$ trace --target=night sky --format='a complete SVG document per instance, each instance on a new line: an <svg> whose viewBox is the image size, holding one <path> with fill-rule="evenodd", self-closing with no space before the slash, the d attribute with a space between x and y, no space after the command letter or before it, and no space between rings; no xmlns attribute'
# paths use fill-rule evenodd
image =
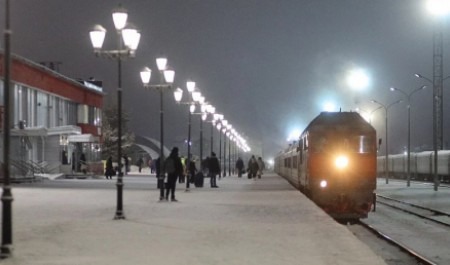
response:
<svg viewBox="0 0 450 265"><path fill-rule="evenodd" d="M432 79L433 29L434 19L426 9L424 0L309 0L123 0L121 5L129 11L129 20L141 30L142 38L135 57L123 63L123 108L131 114L130 128L137 134L159 139L159 99L158 92L142 88L139 73L144 66L152 67L154 80L159 79L154 59L161 55L167 56L170 65L176 72L175 85L184 88L188 78L194 80L207 101L214 105L237 130L248 139L255 153L270 158L286 146L289 133L294 129L303 130L309 122L322 111L325 101L333 101L338 109L349 111L357 107L370 111L378 107L370 100L374 99L387 105L403 97L388 89L393 86L408 92L427 83L413 76L416 72ZM12 52L34 61L61 61L60 72L68 77L103 80L107 103L115 101L117 82L117 65L115 61L94 56L88 34L94 24L100 24L108 30L103 48L115 50L117 38L110 13L120 2L100 0L63 1L59 0L12 0ZM411 102L412 131L411 146L432 149L432 89L430 84L429 88L414 95ZM182 146L187 134L188 106L175 104L172 93L166 93L165 98L165 141L168 147ZM388 109L390 153L402 153L406 145L407 125L407 109L405 102ZM348 72L355 68L363 68L370 75L370 84L366 90L353 91L346 82ZM448 81L444 85L444 145L449 141L450 94ZM444 25L444 77L450 74L449 67L449 24ZM385 130L383 109L375 112L372 123L377 130L378 137L384 138ZM193 118L193 136L199 138L199 115ZM0 27L4 29L4 0L0 0ZM204 137L209 140L210 125L206 123Z"/></svg>

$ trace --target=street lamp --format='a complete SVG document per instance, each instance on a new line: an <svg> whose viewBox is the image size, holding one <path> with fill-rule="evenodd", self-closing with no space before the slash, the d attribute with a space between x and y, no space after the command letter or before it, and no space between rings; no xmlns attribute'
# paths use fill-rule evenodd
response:
<svg viewBox="0 0 450 265"><path fill-rule="evenodd" d="M409 94L402 90L397 88L393 87L390 88L391 91L397 91L403 94L407 100L408 106L407 104L408 112L408 130L407 145L408 143L407 152L407 187L411 186L410 185L410 160L411 140L410 142L411 136L411 132L410 134L411 126L410 112L411 106L410 107L411 101L411 96L417 92L422 90L426 88L426 86L424 85L418 88L417 88L409 93Z"/></svg>
<svg viewBox="0 0 450 265"><path fill-rule="evenodd" d="M228 123L227 128L228 129L226 135L228 138L228 168L229 176L231 176L231 141L232 139L231 135L232 125Z"/></svg>
<svg viewBox="0 0 450 265"><path fill-rule="evenodd" d="M214 143L213 141L213 137L214 127L216 123L216 117L217 117L215 112L216 108L214 106L210 105L209 105L208 112L212 117L211 122L210 120L211 125L210 142L210 153L212 153L214 148L213 147Z"/></svg>
<svg viewBox="0 0 450 265"><path fill-rule="evenodd" d="M198 90L192 92L192 97L194 102L193 107L192 114L197 114L202 115L200 118L200 141L199 145L200 159L201 163L203 160L203 117L202 117L206 111L205 98ZM193 113L195 112L196 104L200 104L200 111L202 112L197 113Z"/></svg>
<svg viewBox="0 0 450 265"><path fill-rule="evenodd" d="M12 230L12 205L13 197L10 182L10 132L12 125L11 119L10 119L13 108L12 94L10 90L11 62L10 35L11 37L10 20L10 7L9 0L5 0L5 22L4 45L4 90L4 108L3 141L3 192L1 197L2 205L2 241L0 258L7 258L11 256L13 251Z"/></svg>
<svg viewBox="0 0 450 265"><path fill-rule="evenodd" d="M443 80L444 82L443 73L443 27L444 17L450 12L450 5L448 1L438 0L429 0L426 2L428 11L437 18L434 25L433 36L433 81L418 74L415 74L416 77L422 78L432 83L433 87L433 136L434 158L434 190L438 191L439 181L437 172L438 164L438 149L443 150Z"/></svg>
<svg viewBox="0 0 450 265"><path fill-rule="evenodd" d="M387 106L375 100L370 101L379 105L383 108L385 109L385 150L385 172L386 184L390 183L389 182L388 169L388 109L392 106L394 105L402 102L402 100L398 100L388 105Z"/></svg>
<svg viewBox="0 0 450 265"><path fill-rule="evenodd" d="M364 89L369 86L370 80L366 72L362 69L352 69L347 77L347 82L350 87L355 90L360 90Z"/></svg>
<svg viewBox="0 0 450 265"><path fill-rule="evenodd" d="M434 190L437 191L439 184L439 180L437 172L438 166L438 150L443 148L443 135L442 130L443 126L442 119L439 118L440 117L442 118L443 112L442 103L441 105L442 99L439 95L439 93L442 97L442 92L437 91L437 87L434 82L430 79L418 73L415 73L414 76L421 79L425 80L430 83L433 87L433 138L434 160ZM450 77L450 75L442 79L442 83ZM437 108L438 104L441 108ZM438 128L439 125L441 129ZM442 73L441 76L442 78Z"/></svg>
<svg viewBox="0 0 450 265"><path fill-rule="evenodd" d="M125 219L125 216L123 212L123 175L121 167L122 124L122 81L121 77L122 61L123 59L135 56L135 52L138 46L140 38L140 33L135 28L131 27L131 24L127 24L128 12L120 6L117 9L113 10L112 17L118 36L118 48L115 50L102 50L103 43L106 35L106 30L100 25L95 25L90 33L90 37L94 50L95 56L102 56L111 59L117 60L118 66L118 86L117 90L118 110L118 144L117 148L118 170L118 176L116 185L117 187L117 202L116 213L114 219Z"/></svg>
<svg viewBox="0 0 450 265"><path fill-rule="evenodd" d="M223 147L224 145L223 156L224 158L223 177L226 177L226 133L228 129L227 124L228 126L228 122L227 120L223 120L222 123L222 132L224 135L224 140Z"/></svg>
<svg viewBox="0 0 450 265"><path fill-rule="evenodd" d="M177 103L182 104L188 104L190 105L189 109L188 120L188 142L187 153L188 153L187 157L187 161L186 164L188 169L190 164L191 158L191 120L192 114L195 110L195 102L181 102L183 91L183 90L179 88L174 92L174 96ZM186 84L187 89L191 96L195 89L196 83L192 81L187 81ZM190 178L195 177L193 176L189 176L190 172L189 170L187 171L188 177L186 181L186 191L189 191L190 187Z"/></svg>
<svg viewBox="0 0 450 265"><path fill-rule="evenodd" d="M365 120L371 124L372 118L372 114L378 110L378 109L383 108L380 106L376 108L371 111L368 111L360 108L356 108L356 112L360 113L360 114ZM363 113L361 115L361 112L365 112Z"/></svg>
<svg viewBox="0 0 450 265"><path fill-rule="evenodd" d="M216 125L216 127L219 132L219 163L221 166L221 161L222 147L221 132L222 124L223 123L219 122ZM219 179L220 179L222 174L220 169L219 175Z"/></svg>
<svg viewBox="0 0 450 265"><path fill-rule="evenodd" d="M158 90L160 94L160 149L159 168L158 185L160 188L160 200L164 200L164 178L165 174L164 169L164 158L164 123L163 92L167 89L171 89L174 79L175 75L175 71L171 70L167 68L167 59L162 57L156 59L157 67L160 73L160 83L155 85L150 85L151 73L151 68L145 67L140 73L141 80L145 88Z"/></svg>

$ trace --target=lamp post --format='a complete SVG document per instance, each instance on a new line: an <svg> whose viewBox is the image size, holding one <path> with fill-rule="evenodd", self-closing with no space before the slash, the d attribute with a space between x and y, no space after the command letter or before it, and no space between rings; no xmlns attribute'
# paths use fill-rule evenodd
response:
<svg viewBox="0 0 450 265"><path fill-rule="evenodd" d="M218 118L220 114L215 113L215 109L214 107L214 112L212 112L213 118L211 122L211 133L210 137L211 153L214 151L214 129L216 126L219 118Z"/></svg>
<svg viewBox="0 0 450 265"><path fill-rule="evenodd" d="M222 147L222 142L221 137L222 133L221 132L222 124L220 121L216 126L219 132L219 162L221 165L221 161ZM219 179L220 179L222 174L220 169L219 175Z"/></svg>
<svg viewBox="0 0 450 265"><path fill-rule="evenodd" d="M228 131L227 131L226 135L228 138L228 171L230 177L231 175L231 137L232 139L231 134L232 125L230 124L228 124L227 127Z"/></svg>
<svg viewBox="0 0 450 265"><path fill-rule="evenodd" d="M165 161L164 152L164 109L163 100L164 90L171 89L174 79L175 75L175 71L167 68L167 59L162 57L156 59L157 67L160 73L160 84L150 85L151 73L151 68L145 67L140 73L141 80L145 88L154 89L159 91L160 97L160 151L159 166L160 170L158 178L158 185L160 189L160 200L164 200L164 178L165 174L164 169L164 159Z"/></svg>
<svg viewBox="0 0 450 265"><path fill-rule="evenodd" d="M372 114L378 110L378 109L382 108L382 106L378 106L378 107L372 110L373 111L368 111L360 108L356 108L356 112L360 113L363 118L368 122L370 123L368 124L371 124L372 118ZM361 112L367 113L365 114L361 114Z"/></svg>
<svg viewBox="0 0 450 265"><path fill-rule="evenodd" d="M125 219L125 216L123 212L123 173L121 168L122 128L122 81L121 77L122 71L122 60L126 58L135 56L135 52L138 46L140 38L140 33L135 29L131 27L127 22L128 12L120 6L112 12L113 21L118 35L118 46L117 50L102 50L104 39L106 35L106 30L100 25L95 25L90 34L91 41L93 46L95 55L98 56L103 56L107 58L117 60L118 70L118 86L117 90L118 110L118 145L117 149L118 169L118 176L116 185L117 187L117 202L116 213L114 219Z"/></svg>
<svg viewBox="0 0 450 265"><path fill-rule="evenodd" d="M11 256L13 251L12 230L12 205L13 197L10 184L10 131L12 124L10 117L12 112L12 93L10 93L10 77L11 73L10 69L11 61L10 38L11 34L10 23L10 7L9 0L5 0L5 21L4 44L4 103L3 144L3 192L1 197L2 205L2 241L0 258L7 258Z"/></svg>
<svg viewBox="0 0 450 265"><path fill-rule="evenodd" d="M410 187L411 172L410 169L410 160L411 140L411 120L410 116L411 102L411 96L417 92L418 92L426 88L426 86L424 85L418 88L417 88L409 93L407 93L404 91L400 89L394 87L390 87L391 91L397 91L403 94L407 100L408 116L408 125L407 150L407 187Z"/></svg>
<svg viewBox="0 0 450 265"><path fill-rule="evenodd" d="M372 100L372 102L377 104L384 108L385 112L385 150L385 172L386 184L390 183L389 182L388 169L388 125L388 112L389 108L396 104L403 102L401 101L403 100L398 100L388 105L387 106L375 100Z"/></svg>
<svg viewBox="0 0 450 265"><path fill-rule="evenodd" d="M188 104L190 105L189 109L188 118L188 137L187 160L186 164L188 169L190 164L191 159L191 126L192 114L195 110L195 102L184 102L184 104ZM183 90L179 88L174 92L174 96L177 103L181 104L182 94L183 96ZM188 81L187 80L186 85L188 91L191 95L192 96L193 91L194 93L196 83L192 81ZM188 177L186 180L186 190L184 191L188 192L190 188L190 178L194 176L190 176L190 171L188 170Z"/></svg>
<svg viewBox="0 0 450 265"><path fill-rule="evenodd" d="M219 159L221 165L222 144L221 135L222 135L221 131L223 126L224 116L222 114L218 114L217 113L216 118L217 116L216 127L219 132ZM219 174L219 179L220 179L222 174L220 169Z"/></svg>
<svg viewBox="0 0 450 265"><path fill-rule="evenodd" d="M224 145L223 152L224 161L223 166L224 164L223 171L223 177L226 177L226 135L228 122L227 120L223 120L222 123L223 124L222 128L222 132L224 135L224 140L223 147Z"/></svg>
<svg viewBox="0 0 450 265"><path fill-rule="evenodd" d="M437 172L438 164L438 150L443 148L439 146L438 141L439 135L438 137L437 121L438 112L435 107L436 106L436 102L439 98L434 94L436 94L436 90L434 84L434 82L430 79L418 73L415 73L414 76L418 78L422 79L428 82L432 85L433 85L433 139L434 161L434 190L437 191L438 189L439 184L439 180ZM448 76L444 78L443 77L442 82L450 78L450 76ZM439 141L443 144L443 139Z"/></svg>
<svg viewBox="0 0 450 265"><path fill-rule="evenodd" d="M424 77L419 74L415 74L415 76L428 81L433 85L433 137L434 159L434 190L437 191L439 184L439 180L437 172L438 165L438 150L443 150L443 81L448 78L443 79L443 26L444 18L450 11L448 2L439 0L429 0L427 3L427 7L429 12L436 17L433 33L433 80Z"/></svg>

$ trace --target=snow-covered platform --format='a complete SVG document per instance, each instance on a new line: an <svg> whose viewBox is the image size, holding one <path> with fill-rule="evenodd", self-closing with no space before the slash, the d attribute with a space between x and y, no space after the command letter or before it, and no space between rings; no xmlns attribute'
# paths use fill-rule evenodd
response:
<svg viewBox="0 0 450 265"><path fill-rule="evenodd" d="M175 264L186 265L237 264L273 265L278 264L334 264L351 265L386 264L383 260L360 241L344 226L337 223L279 176L268 174L255 181L245 178L227 177L217 182L220 188L191 188L190 192L184 192L184 186L177 189L177 202L158 202L159 191L142 189L124 189L124 206L125 220L113 220L116 204L116 189L71 189L14 187L13 191L14 227L14 258L2 260L2 265L21 264L46 265L71 265L158 264L162 265Z"/></svg>

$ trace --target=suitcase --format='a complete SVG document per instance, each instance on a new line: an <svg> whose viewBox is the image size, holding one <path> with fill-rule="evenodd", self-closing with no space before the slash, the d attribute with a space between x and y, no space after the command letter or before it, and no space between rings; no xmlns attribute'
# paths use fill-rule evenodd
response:
<svg viewBox="0 0 450 265"><path fill-rule="evenodd" d="M203 187L204 181L204 175L200 172L196 174L194 179L194 183L195 187Z"/></svg>

